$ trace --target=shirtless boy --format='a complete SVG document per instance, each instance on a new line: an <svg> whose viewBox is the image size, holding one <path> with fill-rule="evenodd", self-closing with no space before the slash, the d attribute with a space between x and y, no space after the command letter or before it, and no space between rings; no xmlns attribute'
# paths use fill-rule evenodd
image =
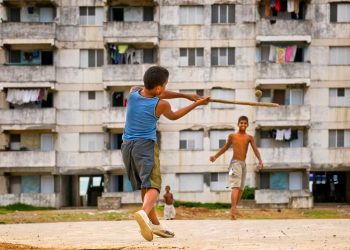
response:
<svg viewBox="0 0 350 250"><path fill-rule="evenodd" d="M248 149L248 145L250 144L259 162L258 165L259 169L263 169L263 163L261 157L254 140L253 136L246 133L246 130L248 126L248 119L245 115L238 118L238 125L239 129L237 133L233 133L229 135L226 143L215 155L210 157L210 161L213 162L225 152L232 144L233 148L233 156L229 168L229 177L231 189L231 219L237 219L237 205L242 195L245 185L246 170L246 166L245 162Z"/></svg>

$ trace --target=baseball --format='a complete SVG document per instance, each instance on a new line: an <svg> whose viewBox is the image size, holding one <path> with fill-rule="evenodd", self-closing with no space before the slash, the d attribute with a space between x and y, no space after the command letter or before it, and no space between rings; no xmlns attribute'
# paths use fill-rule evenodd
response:
<svg viewBox="0 0 350 250"><path fill-rule="evenodd" d="M255 92L255 96L258 98L260 98L262 95L262 91L260 90L256 90Z"/></svg>

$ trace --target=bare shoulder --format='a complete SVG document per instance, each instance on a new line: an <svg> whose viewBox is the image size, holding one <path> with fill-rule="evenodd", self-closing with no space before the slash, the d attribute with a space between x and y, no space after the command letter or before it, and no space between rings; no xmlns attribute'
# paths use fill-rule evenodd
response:
<svg viewBox="0 0 350 250"><path fill-rule="evenodd" d="M156 114L159 118L164 112L165 111L171 109L170 103L167 101L163 99L159 99L158 103L156 107Z"/></svg>

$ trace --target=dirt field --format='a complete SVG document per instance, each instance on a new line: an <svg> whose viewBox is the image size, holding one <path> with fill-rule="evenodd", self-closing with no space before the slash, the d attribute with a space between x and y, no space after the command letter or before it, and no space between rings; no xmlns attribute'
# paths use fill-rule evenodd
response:
<svg viewBox="0 0 350 250"><path fill-rule="evenodd" d="M95 209L85 209L81 210L73 209L23 212L19 211L0 215L0 232L0 250L29 249L47 249L52 250L65 249L215 249L270 249L350 249L350 206L346 206L322 207L317 207L311 210L284 209L280 210L274 209L240 209L240 216L238 221L229 221L229 209L217 209L178 207L176 220L165 221L176 233L176 237L172 239L155 238L153 242L145 242L137 231L137 226L133 220L132 214L140 208L136 206L129 206L116 211L99 211ZM162 217L162 211L158 210L159 217Z"/></svg>

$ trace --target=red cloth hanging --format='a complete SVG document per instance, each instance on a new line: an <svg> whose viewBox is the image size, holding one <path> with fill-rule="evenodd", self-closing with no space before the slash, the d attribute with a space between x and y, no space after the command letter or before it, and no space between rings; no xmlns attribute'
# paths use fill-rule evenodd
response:
<svg viewBox="0 0 350 250"><path fill-rule="evenodd" d="M277 12L280 12L281 10L281 0L276 0L275 4L275 8Z"/></svg>

